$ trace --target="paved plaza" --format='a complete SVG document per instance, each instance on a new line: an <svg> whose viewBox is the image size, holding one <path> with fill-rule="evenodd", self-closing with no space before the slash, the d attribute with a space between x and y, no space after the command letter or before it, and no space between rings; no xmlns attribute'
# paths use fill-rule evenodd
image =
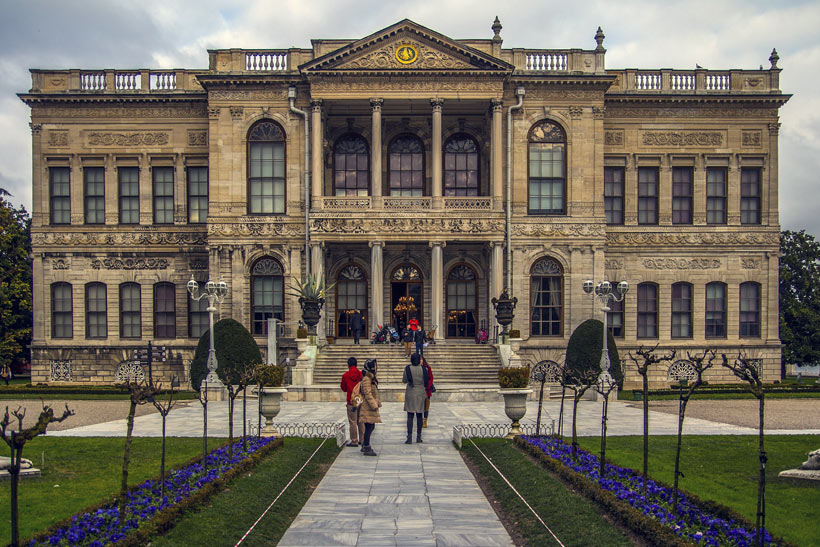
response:
<svg viewBox="0 0 820 547"><path fill-rule="evenodd" d="M479 546L514 545L452 443L453 426L464 424L508 423L502 401L474 403L433 403L423 444L404 445L406 417L401 403L385 403L380 413L384 423L376 426L371 442L379 457L363 457L357 448L344 448L280 542L280 546L384 545L433 546ZM276 423L345 422L344 404L339 403L284 402ZM642 428L642 408L637 404L615 401L610 403L608 435L640 435ZM168 436L200 436L202 432L202 406L194 400L172 411L167 420ZM687 417L685 434L734 435L755 435L756 429ZM52 436L124 436L125 419L48 433ZM578 429L580 436L600 435L601 402L580 401ZM208 421L209 435L222 438L228 434L227 402L209 403ZM650 432L654 435L676 435L677 418L675 414L650 412ZM160 436L162 419L157 413L135 418L134 434L138 436ZM560 401L546 401L542 410L542 422L549 427L559 419ZM242 432L242 403L240 399L235 406L234 435ZM820 430L768 430L768 434L820 434ZM537 402L530 401L524 423L535 423ZM248 418L256 425L256 399L248 399ZM569 432L571 421L571 403L566 407L565 432Z"/></svg>

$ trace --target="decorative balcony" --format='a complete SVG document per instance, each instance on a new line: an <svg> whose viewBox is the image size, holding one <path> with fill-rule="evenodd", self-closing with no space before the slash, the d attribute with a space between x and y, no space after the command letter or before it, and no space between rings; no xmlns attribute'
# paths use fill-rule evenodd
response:
<svg viewBox="0 0 820 547"><path fill-rule="evenodd" d="M571 74L587 74L602 73L604 65L604 51L573 49L558 50L538 49L511 49L504 52L511 51L512 57L510 61L515 67L516 72L533 74L544 73Z"/></svg>
<svg viewBox="0 0 820 547"><path fill-rule="evenodd" d="M357 212L378 211L394 212L399 211L428 211L433 210L433 198L429 196L417 197L396 197L386 196L379 198L375 198L368 196L359 196L349 197L345 196L333 197L321 197L321 207L324 212L341 211ZM448 212L453 211L492 211L492 197L443 197L443 210Z"/></svg>
<svg viewBox="0 0 820 547"><path fill-rule="evenodd" d="M107 69L101 70L91 70L72 69L68 70L32 70L32 93L82 93L105 94L178 93L194 92L202 93L203 89L195 77L205 71L185 70L152 70L148 69L128 70Z"/></svg>

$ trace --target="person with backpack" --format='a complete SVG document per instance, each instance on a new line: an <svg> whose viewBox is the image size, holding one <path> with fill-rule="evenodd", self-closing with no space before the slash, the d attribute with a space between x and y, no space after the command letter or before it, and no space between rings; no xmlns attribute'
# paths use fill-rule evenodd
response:
<svg viewBox="0 0 820 547"><path fill-rule="evenodd" d="M376 372L377 364L376 359L370 359L365 362L362 380L360 383L360 391L363 401L359 409L358 422L364 424L364 434L361 452L366 456L378 456L371 446L371 436L374 430L376 423L382 423L380 418L379 409L382 405L379 394Z"/></svg>
<svg viewBox="0 0 820 547"><path fill-rule="evenodd" d="M431 368L426 359L422 356L421 360L422 366L428 374L428 381L425 385L426 391L426 396L424 408L422 428L427 428L427 424L429 413L430 403L432 394L435 390L434 383L433 385L434 377Z"/></svg>
<svg viewBox="0 0 820 547"><path fill-rule="evenodd" d="M362 374L357 367L357 361L355 357L348 358L348 371L343 374L341 380L340 387L347 395L346 411L350 429L350 442L345 446L352 447L360 446L364 437L364 424L359 422L359 407L352 403L351 399L355 386L362 380Z"/></svg>
<svg viewBox="0 0 820 547"><path fill-rule="evenodd" d="M9 382L12 377L12 373L11 369L7 363L4 363L0 369L0 376L7 386L9 385Z"/></svg>
<svg viewBox="0 0 820 547"><path fill-rule="evenodd" d="M416 433L416 443L423 443L421 432L423 425L423 414L425 406L426 392L426 387L429 381L427 370L420 366L421 357L417 352L410 356L410 365L406 365L403 375L402 382L406 384L404 402L404 410L407 414L407 433L406 444L412 444L413 420L417 422Z"/></svg>

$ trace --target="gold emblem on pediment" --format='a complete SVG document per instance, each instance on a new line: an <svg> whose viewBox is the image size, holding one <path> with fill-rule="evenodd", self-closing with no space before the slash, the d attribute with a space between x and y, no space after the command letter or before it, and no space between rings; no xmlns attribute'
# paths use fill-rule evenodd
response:
<svg viewBox="0 0 820 547"><path fill-rule="evenodd" d="M416 48L412 45L408 44L402 44L396 48L395 56L398 61L403 64L411 64L418 59L418 52Z"/></svg>

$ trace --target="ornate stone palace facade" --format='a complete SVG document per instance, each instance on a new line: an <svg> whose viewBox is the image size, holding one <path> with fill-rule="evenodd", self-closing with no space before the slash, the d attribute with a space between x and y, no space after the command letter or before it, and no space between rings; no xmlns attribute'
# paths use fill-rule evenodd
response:
<svg viewBox="0 0 820 547"><path fill-rule="evenodd" d="M584 279L629 281L631 292L608 315L622 354L641 345L695 352L708 347L731 353L742 349L759 359L768 379L779 376L778 301L778 110L790 97L780 93L776 51L767 70L605 69L604 33L598 31L594 50L503 49L498 20L489 39L454 40L406 19L360 40L313 39L311 49L210 50L208 70L32 70L32 90L19 96L31 109L33 172L34 331L32 349L33 381L112 382L126 370L134 349L151 342L171 348L172 359L154 369L155 375L183 374L208 320L204 303L189 299L185 282L225 279L231 289L219 312L246 325L265 348L268 317L284 320L282 355L295 355L294 335L301 311L288 289L294 279L313 271L332 283L319 336L349 337L348 316L360 308L371 330L384 323L404 322L413 314L445 345L472 339L483 325L493 334L494 316L490 300L508 286L518 301L513 328L521 333L512 348L526 361L560 360L574 326L602 313L582 289Z"/></svg>

